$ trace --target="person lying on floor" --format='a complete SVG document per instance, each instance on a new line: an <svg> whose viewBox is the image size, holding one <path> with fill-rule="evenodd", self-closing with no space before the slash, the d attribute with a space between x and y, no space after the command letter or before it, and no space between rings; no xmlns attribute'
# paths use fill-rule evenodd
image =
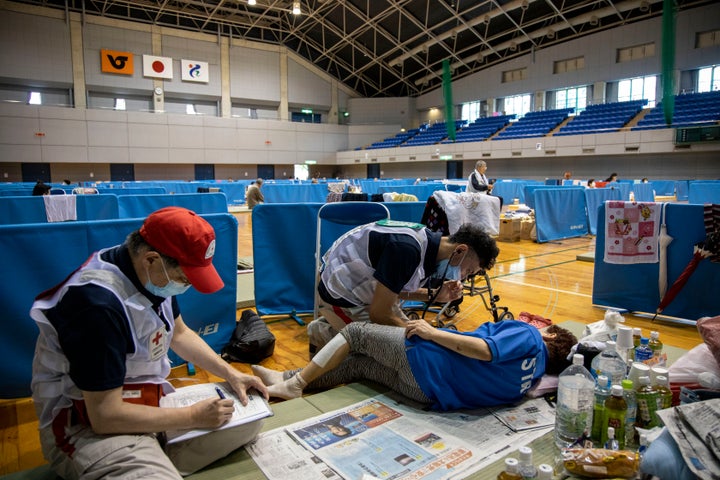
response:
<svg viewBox="0 0 720 480"><path fill-rule="evenodd" d="M300 397L305 388L326 388L364 379L377 382L413 400L430 406L436 410L472 409L518 402L532 385L544 374L558 374L568 365L567 356L577 339L571 332L556 325L549 326L544 332L526 323L514 320L484 323L472 332L460 332L449 329L436 329L423 320L409 320L405 327L390 326L356 322L346 326L300 370L278 372L254 364L251 370L267 384L270 396L288 399Z"/></svg>
<svg viewBox="0 0 720 480"><path fill-rule="evenodd" d="M432 232L423 225L404 222L381 221L357 227L338 239L323 257L323 268L317 290L321 301L319 310L321 317L311 322L308 327L311 355L323 346L347 324L353 322L369 322L403 327L408 319L402 309L402 302L408 301L444 303L462 298L462 280L479 271L492 268L499 251L495 240L481 229L470 224L461 225L453 235L444 236L439 232ZM424 283L432 275L441 280L442 286L431 296Z"/></svg>

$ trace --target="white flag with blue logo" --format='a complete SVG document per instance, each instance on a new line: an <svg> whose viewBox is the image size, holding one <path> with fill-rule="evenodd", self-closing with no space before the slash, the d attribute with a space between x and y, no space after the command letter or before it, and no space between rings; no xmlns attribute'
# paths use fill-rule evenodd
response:
<svg viewBox="0 0 720 480"><path fill-rule="evenodd" d="M206 62L202 62L191 60L187 60L181 59L181 66L182 74L181 79L185 81L207 83L209 82L209 64Z"/></svg>

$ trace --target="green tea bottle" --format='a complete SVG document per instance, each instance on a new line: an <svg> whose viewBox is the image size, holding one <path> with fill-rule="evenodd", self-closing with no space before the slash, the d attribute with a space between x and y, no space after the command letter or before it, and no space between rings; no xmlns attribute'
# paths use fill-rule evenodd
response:
<svg viewBox="0 0 720 480"><path fill-rule="evenodd" d="M603 420L603 426L601 444L605 445L608 440L608 427L612 427L620 449L624 449L625 443L625 429L627 410L627 404L624 397L622 385L613 385L611 389L611 395L605 401L605 412Z"/></svg>

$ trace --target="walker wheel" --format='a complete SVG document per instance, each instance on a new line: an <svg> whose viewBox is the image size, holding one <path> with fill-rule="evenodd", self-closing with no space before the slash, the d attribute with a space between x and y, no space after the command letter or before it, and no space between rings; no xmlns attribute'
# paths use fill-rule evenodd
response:
<svg viewBox="0 0 720 480"><path fill-rule="evenodd" d="M506 311L502 313L499 318L498 321L507 320L512 320L514 319L514 315L509 311Z"/></svg>
<svg viewBox="0 0 720 480"><path fill-rule="evenodd" d="M448 318L453 318L459 311L457 307L458 306L448 306L444 312L444 315Z"/></svg>
<svg viewBox="0 0 720 480"><path fill-rule="evenodd" d="M416 320L420 319L420 317L418 313L414 311L411 311L406 314L406 315L409 320Z"/></svg>

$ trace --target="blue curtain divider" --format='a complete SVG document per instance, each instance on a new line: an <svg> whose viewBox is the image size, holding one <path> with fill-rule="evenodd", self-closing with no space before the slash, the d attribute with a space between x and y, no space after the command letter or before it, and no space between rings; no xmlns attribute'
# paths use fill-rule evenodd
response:
<svg viewBox="0 0 720 480"><path fill-rule="evenodd" d="M3 330L9 334L0 337L0 349L4 354L4 360L0 366L0 398L24 397L30 395L31 367L38 328L28 314L35 296L60 282L88 258L92 251L122 243L128 234L142 225L143 218L130 219L77 222L43 223L0 226L0 273L1 277L0 297L4 310L1 320ZM225 284L225 289L210 295L203 295L191 289L178 298L185 323L201 335L216 353L229 341L236 324L237 256L238 223L235 217L229 214L202 215L215 229L217 239L214 264ZM171 359L176 366L182 361L171 351Z"/></svg>
<svg viewBox="0 0 720 480"><path fill-rule="evenodd" d="M0 224L47 223L44 199L39 196L26 196L10 197L0 197ZM115 195L76 195L76 212L78 221L114 219L119 218L118 199Z"/></svg>
<svg viewBox="0 0 720 480"><path fill-rule="evenodd" d="M605 205L601 205L598 211L598 230L596 242L592 301L595 305L651 314L655 313L660 300L658 283L659 279L659 264L610 264L604 262L604 252L606 240L605 229ZM673 239L667 250L667 284L669 289L693 257L693 246L706 238L702 205L676 204L668 204L665 209L667 232ZM711 262L707 259L701 261L685 286L663 312L663 315L693 321L705 316L715 316L720 314L720 297L717 292L720 281L720 264Z"/></svg>
<svg viewBox="0 0 720 480"><path fill-rule="evenodd" d="M621 200L621 193L618 189L604 188L589 188L584 190L587 207L587 214L589 230L589 234L596 235L597 233L597 211L604 202L610 200Z"/></svg>

